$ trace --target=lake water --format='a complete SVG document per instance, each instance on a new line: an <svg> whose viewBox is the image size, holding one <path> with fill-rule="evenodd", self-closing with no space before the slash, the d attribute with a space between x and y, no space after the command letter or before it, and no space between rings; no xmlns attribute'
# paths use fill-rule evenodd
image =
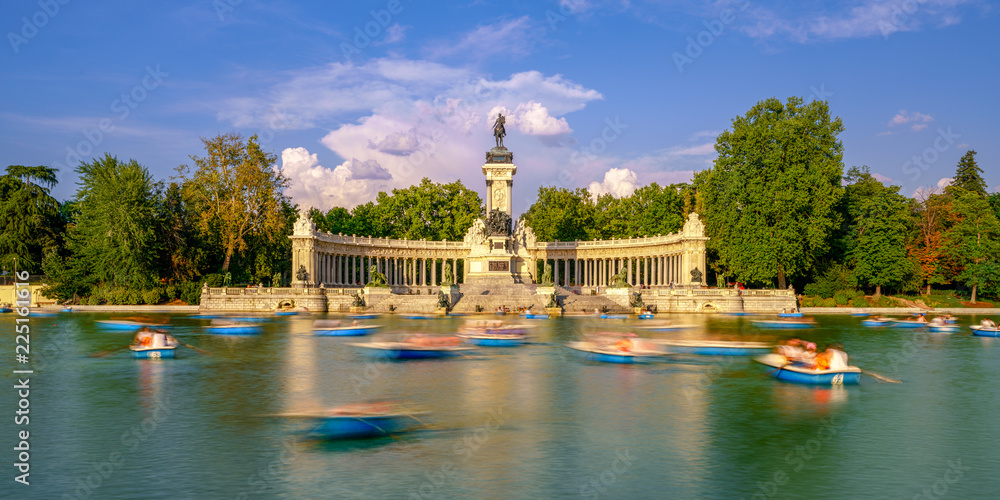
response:
<svg viewBox="0 0 1000 500"><path fill-rule="evenodd" d="M794 332L816 343L843 342L853 365L904 381L889 385L864 376L860 386L823 388L787 384L766 376L767 369L749 360L689 357L648 365L615 365L583 361L561 345L590 330L628 330L644 322L569 318L536 321L536 344L512 348L480 348L475 355L445 360L373 362L346 343L359 340L312 336L311 317L281 317L266 323L263 335L245 338L216 337L201 331L206 322L175 314L170 318L176 338L215 353L212 357L181 348L174 360L132 360L126 352L97 359L86 355L126 345L132 334L97 330L94 320L126 315L74 313L31 319L35 374L30 375L30 425L13 425L17 403L14 354L14 314L0 315L0 336L8 354L0 356L8 387L0 392L5 478L0 497L37 499L440 498L514 499L524 498L997 498L1000 486L1000 340L974 337L963 327L980 318L960 317L963 332L946 335L860 327L859 317L817 316L820 328ZM300 421L267 416L380 398L412 401L426 409L421 429L391 438L324 443L299 437ZM668 319L698 327L656 337L767 340L783 333L755 329L746 317L674 315ZM376 320L388 331L453 332L466 318L411 320L389 317ZM13 482L17 430L30 430L30 487Z"/></svg>

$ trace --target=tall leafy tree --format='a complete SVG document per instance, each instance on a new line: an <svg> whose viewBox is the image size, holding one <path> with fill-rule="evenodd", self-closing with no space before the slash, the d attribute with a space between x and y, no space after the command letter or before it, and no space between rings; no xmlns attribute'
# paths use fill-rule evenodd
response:
<svg viewBox="0 0 1000 500"><path fill-rule="evenodd" d="M941 285L950 283L953 272L951 262L946 253L944 234L947 228L950 211L950 198L938 193L924 193L918 195L913 204L912 217L915 229L913 236L907 246L909 255L917 262L919 276L926 286L925 293L930 295L932 285L937 284Z"/></svg>
<svg viewBox="0 0 1000 500"><path fill-rule="evenodd" d="M717 138L716 149L718 156L713 167L696 175L695 185L703 205L707 233L722 262L720 266L746 282L771 283L776 279L780 288L786 287L786 277L808 273L826 253L833 233L840 225L840 214L834 209L843 195L842 143L837 137L843 130L841 119L831 117L827 102L815 101L805 104L801 98L791 96L785 104L774 97L760 102L744 116L737 116L732 123L732 130L726 130Z"/></svg>
<svg viewBox="0 0 1000 500"><path fill-rule="evenodd" d="M589 191L582 188L571 190L564 188L540 186L537 199L522 216L525 223L533 230L539 241L567 241L596 239L599 233L595 223L596 208Z"/></svg>
<svg viewBox="0 0 1000 500"><path fill-rule="evenodd" d="M261 148L256 134L245 141L240 134L230 133L203 140L207 156L190 156L195 165L193 173L187 165L177 168L183 183L184 198L198 215L197 224L202 235L218 239L224 251L224 260L221 267L222 272L228 271L234 254L245 254L250 240L262 244L275 244L287 226L283 207L290 202L283 192L289 183L279 170L272 168L277 159L276 155L266 152Z"/></svg>
<svg viewBox="0 0 1000 500"><path fill-rule="evenodd" d="M435 183L424 177L420 184L401 189L393 189L391 196L381 191L377 196L374 226L390 230L388 236L395 238L446 240L461 240L467 230L476 219L484 216L485 209L482 201L476 192L467 188L459 181L446 184Z"/></svg>
<svg viewBox="0 0 1000 500"><path fill-rule="evenodd" d="M61 220L58 202L50 195L50 190L57 182L57 169L43 166L32 166L12 165L7 167L6 174L0 177L0 267L12 271L16 267L21 270L37 273L42 270L42 260L45 253L57 247L64 228Z"/></svg>
<svg viewBox="0 0 1000 500"><path fill-rule="evenodd" d="M80 179L75 208L78 212L67 236L69 249L72 254L70 275L87 277L84 283L105 283L115 286L127 286L143 289L154 285L159 277L159 261L163 245L161 237L163 214L161 185L153 180L147 169L134 160L124 162L106 153L103 157L81 164L76 170Z"/></svg>
<svg viewBox="0 0 1000 500"><path fill-rule="evenodd" d="M986 188L986 184L982 176L983 170L976 164L975 155L977 154L975 150L968 150L962 157L958 163L955 176L949 189L958 188L978 195L985 198L987 195Z"/></svg>
<svg viewBox="0 0 1000 500"><path fill-rule="evenodd" d="M859 284L876 287L876 295L881 295L882 286L898 288L905 283L915 270L913 261L908 257L906 243L912 220L910 216L910 203L907 198L899 194L897 186L885 187L866 172L858 182L868 184L875 183L875 192L870 196L863 198L854 209L855 213L853 232L854 245L850 255L854 268L854 276Z"/></svg>
<svg viewBox="0 0 1000 500"><path fill-rule="evenodd" d="M963 268L956 278L971 289L971 301L976 302L978 288L993 288L1000 280L1000 222L990 208L988 201L977 192L957 188L953 192L953 211L954 223L946 235L949 251Z"/></svg>

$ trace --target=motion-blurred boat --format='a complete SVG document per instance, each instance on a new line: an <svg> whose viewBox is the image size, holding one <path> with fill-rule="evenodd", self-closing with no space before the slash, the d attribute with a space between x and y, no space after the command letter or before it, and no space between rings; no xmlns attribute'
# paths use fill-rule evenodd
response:
<svg viewBox="0 0 1000 500"><path fill-rule="evenodd" d="M141 328L155 326L160 327L163 325L157 325L129 320L98 320L94 322L101 328L106 330L127 331L137 331Z"/></svg>
<svg viewBox="0 0 1000 500"><path fill-rule="evenodd" d="M321 336L362 336L375 333L382 325L345 324L339 321L321 320L316 320L313 325L313 334Z"/></svg>
<svg viewBox="0 0 1000 500"><path fill-rule="evenodd" d="M875 318L873 319L867 319L862 321L861 324L862 326L871 327L885 327L889 326L895 322L889 319L879 319Z"/></svg>
<svg viewBox="0 0 1000 500"><path fill-rule="evenodd" d="M891 326L897 328L922 328L927 326L929 324L925 321L909 320L894 320Z"/></svg>
<svg viewBox="0 0 1000 500"><path fill-rule="evenodd" d="M815 322L809 321L774 320L753 320L752 323L759 328L776 329L803 329L812 328L816 326Z"/></svg>
<svg viewBox="0 0 1000 500"><path fill-rule="evenodd" d="M211 324L205 328L206 332L219 335L256 335L262 333L262 328L259 324L213 320Z"/></svg>
<svg viewBox="0 0 1000 500"><path fill-rule="evenodd" d="M782 312L777 314L779 317L794 318L799 318L803 317L803 313L801 312Z"/></svg>
<svg viewBox="0 0 1000 500"><path fill-rule="evenodd" d="M980 325L973 325L969 327L973 331L973 335L979 336L990 337L996 337L1000 336L1000 328L996 327L984 327Z"/></svg>
<svg viewBox="0 0 1000 500"><path fill-rule="evenodd" d="M818 371L810 368L788 365L786 357L776 353L772 353L754 358L755 361L769 367L774 368L767 374L777 379L795 383L817 385L855 385L859 383L862 372L860 368L852 366L838 370L822 370Z"/></svg>
<svg viewBox="0 0 1000 500"><path fill-rule="evenodd" d="M417 416L425 412L401 405L390 403L364 403L343 406L312 414L285 414L284 416L310 419L311 423L307 434L313 437L324 439L360 439L386 436L411 430L423 423Z"/></svg>
<svg viewBox="0 0 1000 500"><path fill-rule="evenodd" d="M153 359L170 359L175 358L175 352L178 346L178 345L158 347L131 345L129 347L133 354L133 357L139 359L144 359L148 358Z"/></svg>
<svg viewBox="0 0 1000 500"><path fill-rule="evenodd" d="M471 346L462 345L462 340L457 337L434 336L419 334L401 334L394 339L384 340L379 339L366 343L355 343L349 344L367 351L371 356L393 359L428 359L449 357L459 355L464 351L473 350Z"/></svg>
<svg viewBox="0 0 1000 500"><path fill-rule="evenodd" d="M759 355L765 354L773 349L774 345L763 342L733 341L681 340L657 340L656 342L665 347L667 353L704 355L711 356L736 356Z"/></svg>

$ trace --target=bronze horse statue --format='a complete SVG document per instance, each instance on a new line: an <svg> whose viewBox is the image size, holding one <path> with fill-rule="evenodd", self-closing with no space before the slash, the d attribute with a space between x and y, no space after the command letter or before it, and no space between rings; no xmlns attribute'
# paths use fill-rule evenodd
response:
<svg viewBox="0 0 1000 500"><path fill-rule="evenodd" d="M506 134L504 125L505 121L505 117L501 114L499 114L494 124L494 134L496 142L496 145L498 148L503 147L503 139Z"/></svg>

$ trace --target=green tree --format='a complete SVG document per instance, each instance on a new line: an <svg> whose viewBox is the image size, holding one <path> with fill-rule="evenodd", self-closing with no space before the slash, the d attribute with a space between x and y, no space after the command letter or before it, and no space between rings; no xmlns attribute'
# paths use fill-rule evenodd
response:
<svg viewBox="0 0 1000 500"><path fill-rule="evenodd" d="M50 195L50 190L57 182L56 169L43 166L30 166L12 165L7 167L6 174L0 177L0 267L13 272L14 268L36 273L42 270L42 260L47 251L55 249L64 230L58 202Z"/></svg>
<svg viewBox="0 0 1000 500"><path fill-rule="evenodd" d="M722 268L735 275L740 281L767 283L777 278L780 289L786 287L786 277L806 274L826 255L832 235L840 223L840 216L835 209L843 194L841 183L843 146L836 136L844 130L841 120L830 116L828 103L816 100L804 105L802 98L790 97L785 105L775 98L759 102L748 113L733 120L733 129L724 131L717 139L716 150L719 154L712 168L696 174L695 185L703 207L709 244L717 249Z"/></svg>
<svg viewBox="0 0 1000 500"><path fill-rule="evenodd" d="M994 288L1000 280L1000 222L990 208L988 201L977 192L958 188L952 191L954 223L945 236L951 256L962 266L962 271L958 274L957 279L972 289L971 301L976 302L978 288Z"/></svg>
<svg viewBox="0 0 1000 500"><path fill-rule="evenodd" d="M382 191L377 195L376 202L377 208L369 216L373 227L388 231L387 237L397 238L462 241L465 233L475 220L484 216L485 210L482 200L476 192L467 188L459 180L445 185L432 182L427 178L423 178L420 184L401 189L393 189L391 196Z"/></svg>
<svg viewBox="0 0 1000 500"><path fill-rule="evenodd" d="M982 176L983 171L978 166L975 159L976 150L969 150L963 156L958 163L955 176L951 184L948 188L949 190L957 188L973 193L985 198L987 195L986 188L986 184Z"/></svg>
<svg viewBox="0 0 1000 500"><path fill-rule="evenodd" d="M540 186L537 199L522 216L526 224L531 227L539 241L567 241L596 239L600 233L596 226L596 209L589 190L581 188L570 190L564 188Z"/></svg>
<svg viewBox="0 0 1000 500"><path fill-rule="evenodd" d="M881 190L866 198L857 205L854 219L853 238L856 243L849 254L854 267L854 276L860 285L876 286L876 296L881 295L882 286L899 288L914 274L915 268L914 263L907 254L906 241L911 228L910 200L899 194L897 186L885 187L866 172L864 178L859 182L877 183Z"/></svg>
<svg viewBox="0 0 1000 500"><path fill-rule="evenodd" d="M195 165L194 173L186 164L177 170L182 181L185 200L198 215L197 224L201 233L210 238L218 238L225 255L220 271L227 272L234 254L244 255L248 248L248 240L259 244L275 244L282 236L287 224L284 208L290 202L283 192L289 181L278 171L272 168L278 159L275 155L261 150L256 134L245 141L240 134L230 133L203 140L207 155L203 157L190 156Z"/></svg>
<svg viewBox="0 0 1000 500"><path fill-rule="evenodd" d="M142 290L155 284L159 276L159 261L162 249L162 197L160 184L153 181L147 169L134 160L123 162L107 154L103 157L80 165L76 170L80 178L75 207L78 213L67 235L67 246L73 256L66 274L70 276L85 276L83 284L104 283L113 286L126 286Z"/></svg>
<svg viewBox="0 0 1000 500"><path fill-rule="evenodd" d="M603 239L620 238L629 238L669 234L677 231L683 226L684 218L685 199L683 194L688 185L680 184L661 187L656 182L639 188L631 196L616 198L610 194L600 195L597 200L595 210L595 225L599 232L596 236Z"/></svg>

